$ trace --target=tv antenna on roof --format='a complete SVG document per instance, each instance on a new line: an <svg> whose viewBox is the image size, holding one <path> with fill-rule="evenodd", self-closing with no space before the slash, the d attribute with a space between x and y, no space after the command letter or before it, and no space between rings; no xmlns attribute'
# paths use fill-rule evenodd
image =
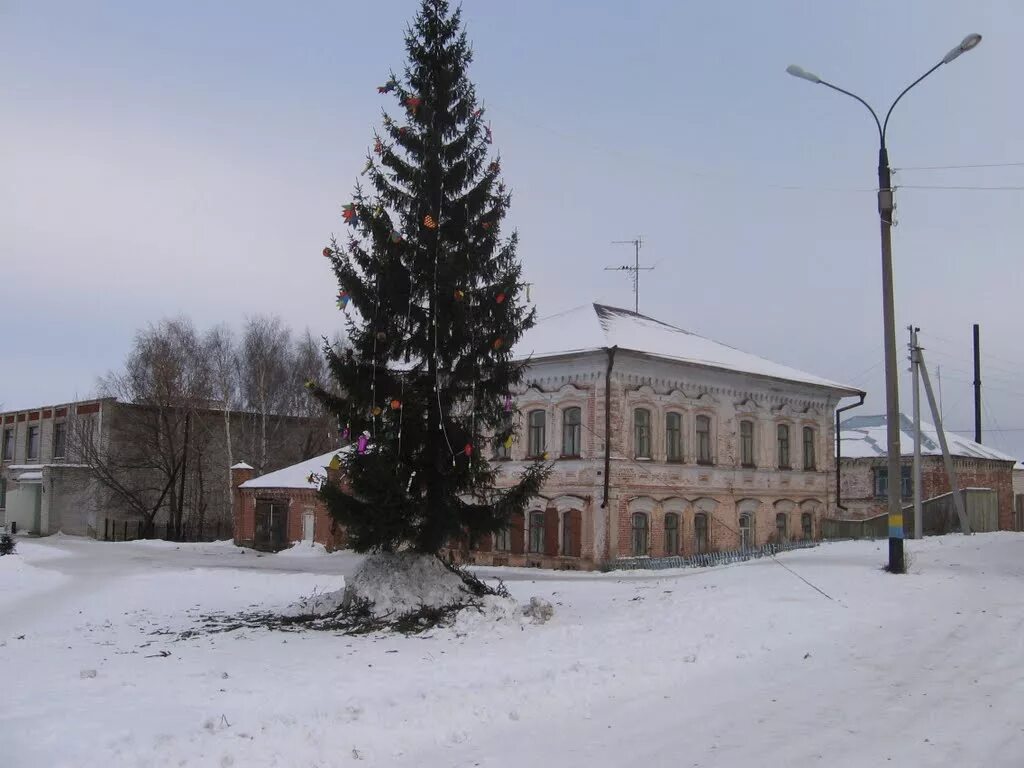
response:
<svg viewBox="0 0 1024 768"><path fill-rule="evenodd" d="M626 244L634 246L635 254L635 261L633 266L627 265L606 267L604 271L627 271L632 273L633 286L635 303L635 312L639 313L639 303L638 299L639 291L639 271L652 271L655 267L641 267L639 263L639 253L643 243L642 236L639 236L632 240L616 241L612 241L612 244Z"/></svg>

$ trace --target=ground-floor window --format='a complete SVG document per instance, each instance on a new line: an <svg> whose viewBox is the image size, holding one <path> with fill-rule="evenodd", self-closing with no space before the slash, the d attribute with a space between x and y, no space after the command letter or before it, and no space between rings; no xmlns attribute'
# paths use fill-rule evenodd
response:
<svg viewBox="0 0 1024 768"><path fill-rule="evenodd" d="M530 513L529 520L529 552L542 554L544 550L544 513L540 511L535 511Z"/></svg>
<svg viewBox="0 0 1024 768"><path fill-rule="evenodd" d="M709 550L708 525L708 516L704 513L697 513L694 518L695 550L697 554L707 553Z"/></svg>
<svg viewBox="0 0 1024 768"><path fill-rule="evenodd" d="M788 540L787 517L785 513L777 513L776 518L776 529L777 543L782 544Z"/></svg>
<svg viewBox="0 0 1024 768"><path fill-rule="evenodd" d="M665 553L669 556L678 554L679 550L679 516L675 513L668 513L665 517Z"/></svg>
<svg viewBox="0 0 1024 768"><path fill-rule="evenodd" d="M748 513L740 514L739 522L740 534L740 550L746 550L752 548L754 544L753 527L753 519L752 515Z"/></svg>
<svg viewBox="0 0 1024 768"><path fill-rule="evenodd" d="M506 526L498 531L495 535L495 550L503 552L511 550L511 542L510 529Z"/></svg>
<svg viewBox="0 0 1024 768"><path fill-rule="evenodd" d="M802 539L809 540L813 539L813 518L812 514L808 512L803 512L801 518Z"/></svg>
<svg viewBox="0 0 1024 768"><path fill-rule="evenodd" d="M646 514L638 512L633 514L632 519L632 551L634 556L644 556L648 554L648 545L649 535L648 518Z"/></svg>

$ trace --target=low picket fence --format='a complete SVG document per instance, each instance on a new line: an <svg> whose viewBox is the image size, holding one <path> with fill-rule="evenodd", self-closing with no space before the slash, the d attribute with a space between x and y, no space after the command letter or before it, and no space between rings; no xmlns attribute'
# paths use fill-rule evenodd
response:
<svg viewBox="0 0 1024 768"><path fill-rule="evenodd" d="M817 541L794 541L781 544L769 543L758 547L736 550L696 554L687 556L643 557L621 558L605 562L601 569L607 571L618 570L658 570L676 568L708 567L729 564L773 556L779 552L816 547L821 543Z"/></svg>

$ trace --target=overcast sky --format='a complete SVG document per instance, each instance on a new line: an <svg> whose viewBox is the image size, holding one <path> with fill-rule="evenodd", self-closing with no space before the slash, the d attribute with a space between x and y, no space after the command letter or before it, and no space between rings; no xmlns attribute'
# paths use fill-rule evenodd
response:
<svg viewBox="0 0 1024 768"><path fill-rule="evenodd" d="M465 0L465 18L477 56L471 74L484 100L514 199L510 218L521 234L520 255L541 317L597 299L631 308L633 299L627 274L603 269L632 261L630 249L610 242L644 235L643 261L657 269L641 276L640 311L760 355L868 390L864 413L884 413L878 224L874 195L877 140L869 114L852 100L784 73L795 62L860 95L881 109L970 31L985 35L979 48L941 68L902 101L890 122L889 147L899 186L894 246L898 337L903 354L908 322L917 323L934 376L939 365L947 426L972 429L971 323L982 324L985 442L1024 458L1021 247L1024 242L1024 107L1019 96L1024 7L1020 2L646 2ZM96 377L121 364L137 328L182 312L203 328L258 312L277 313L295 328L331 333L341 325L332 299L336 288L320 252L332 232L342 231L339 209L350 197L385 100L375 88L404 63L402 32L417 2L65 2L0 0L0 310L3 318L0 401L5 409L62 401L93 392ZM1005 164L1003 168L914 170L910 167ZM1016 190L937 190L936 186L1012 187ZM909 376L904 375L902 410L910 413Z"/></svg>

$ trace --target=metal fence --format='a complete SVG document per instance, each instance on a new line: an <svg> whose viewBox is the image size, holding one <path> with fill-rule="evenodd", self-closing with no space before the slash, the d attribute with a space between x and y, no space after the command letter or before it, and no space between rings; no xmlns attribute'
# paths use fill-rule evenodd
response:
<svg viewBox="0 0 1024 768"><path fill-rule="evenodd" d="M186 523L182 529L181 535L176 535L169 524L155 524L150 534L146 535L143 520L121 520L104 518L102 541L132 541L144 539L186 542L210 542L230 538L233 534L232 525L219 520L213 521L206 521L204 525Z"/></svg>
<svg viewBox="0 0 1024 768"><path fill-rule="evenodd" d="M771 543L752 548L720 552L704 553L686 556L650 557L635 557L623 558L607 561L602 565L602 570L608 571L617 570L657 570L675 568L708 567L733 563L773 556L778 552L816 547L821 542L808 540L809 541L794 541L781 544Z"/></svg>

